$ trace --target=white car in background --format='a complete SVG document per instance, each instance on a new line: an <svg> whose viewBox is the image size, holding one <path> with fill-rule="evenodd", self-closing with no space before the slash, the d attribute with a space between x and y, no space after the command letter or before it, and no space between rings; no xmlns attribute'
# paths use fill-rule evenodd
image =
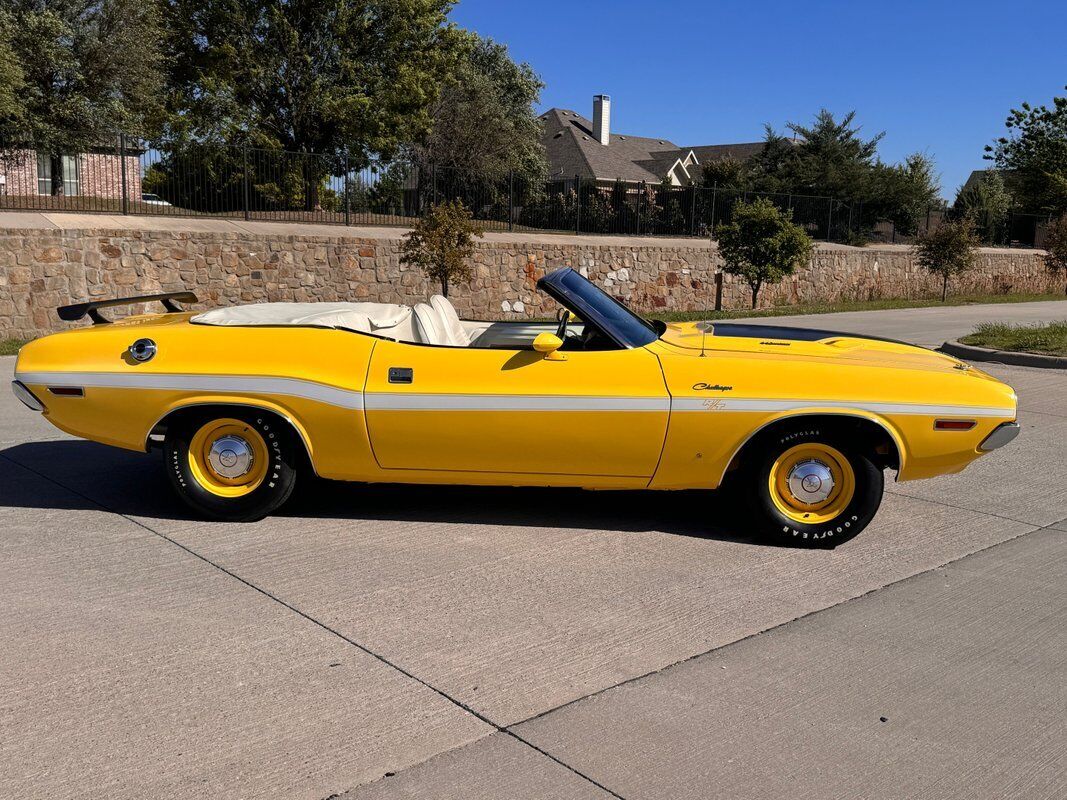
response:
<svg viewBox="0 0 1067 800"><path fill-rule="evenodd" d="M141 198L142 202L152 205L167 206L172 206L172 204L164 200L156 194L152 193L142 193Z"/></svg>

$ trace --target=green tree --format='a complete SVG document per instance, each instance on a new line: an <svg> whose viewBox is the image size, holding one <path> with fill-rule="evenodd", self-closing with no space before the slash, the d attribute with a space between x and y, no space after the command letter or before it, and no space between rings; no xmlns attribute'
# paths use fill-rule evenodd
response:
<svg viewBox="0 0 1067 800"><path fill-rule="evenodd" d="M457 31L458 57L437 98L430 106L431 126L426 135L414 144L414 154L421 163L455 168L489 182L502 183L512 170L518 178L531 183L543 181L547 173L546 155L541 140L542 127L534 106L539 100L543 83L528 64L515 62L510 57L506 46L470 33Z"/></svg>
<svg viewBox="0 0 1067 800"><path fill-rule="evenodd" d="M942 302L947 299L947 289L949 279L973 268L977 261L979 242L974 223L968 216L956 219L948 219L943 221L935 228L918 237L915 246L916 259L920 266L943 278Z"/></svg>
<svg viewBox="0 0 1067 800"><path fill-rule="evenodd" d="M1046 252L1044 259L1046 269L1053 275L1063 274L1067 275L1067 214L1049 223L1046 229L1044 248ZM1064 291L1067 293L1067 286Z"/></svg>
<svg viewBox="0 0 1067 800"><path fill-rule="evenodd" d="M6 0L0 20L0 131L0 149L31 147L58 160L61 153L71 153L111 142L118 131L137 136L151 135L162 122L162 28L156 4L134 0ZM54 191L62 192L62 170L53 167Z"/></svg>
<svg viewBox="0 0 1067 800"><path fill-rule="evenodd" d="M744 162L745 174L740 186L730 187L740 190L752 190L774 193L804 193L797 185L797 166L801 157L798 152L797 143L792 139L775 131L769 123L765 128L765 135L762 149Z"/></svg>
<svg viewBox="0 0 1067 800"><path fill-rule="evenodd" d="M1007 190L1002 176L998 171L992 170L986 172L970 187L960 189L953 204L953 211L956 215L967 216L974 221L978 235L984 244L991 245L1004 243L1007 239L1007 222L1012 203L1012 199Z"/></svg>
<svg viewBox="0 0 1067 800"><path fill-rule="evenodd" d="M875 167L878 144L884 136L884 131L865 141L860 135L860 127L853 125L856 111L850 111L838 122L830 111L823 109L816 115L813 125L807 126L790 122L787 127L800 140L795 146L794 158L787 160L784 165L784 175L794 193L804 193L846 199L865 197L869 194L871 175Z"/></svg>
<svg viewBox="0 0 1067 800"><path fill-rule="evenodd" d="M790 214L781 211L767 199L760 198L750 203L740 202L734 205L732 223L719 226L716 232L719 251L725 262L724 271L741 277L750 285L753 309L757 307L759 289L766 283L774 284L791 273L801 264L810 258L813 246L811 240L802 228L792 223Z"/></svg>
<svg viewBox="0 0 1067 800"><path fill-rule="evenodd" d="M1012 109L1004 122L1009 134L998 139L996 143L985 147L985 158L993 161L998 169L1004 172L1011 192L1026 211L1060 213L1067 212L1067 96L1053 97L1052 107L1042 106L1033 107L1024 101L1019 109Z"/></svg>
<svg viewBox="0 0 1067 800"><path fill-rule="evenodd" d="M899 233L906 236L914 235L918 231L920 220L924 219L931 208L943 206L940 200L940 185L933 162L925 153L915 153L906 157L904 164L890 165L879 162L874 166L870 177L869 196L862 199L867 207L867 216L891 221Z"/></svg>
<svg viewBox="0 0 1067 800"><path fill-rule="evenodd" d="M905 234L913 234L930 206L938 204L940 188L933 162L927 155L919 153L908 156L902 164L886 164L878 159L877 148L885 133L868 138L861 137L861 127L855 123L855 112L850 112L839 120L828 110L822 109L810 125L789 122L790 138L777 133L768 125L763 150L746 162L746 185L742 187L751 191L829 197L851 205L854 213L853 226L862 230L871 228L877 221L890 220Z"/></svg>
<svg viewBox="0 0 1067 800"><path fill-rule="evenodd" d="M457 31L445 24L451 0L162 0L169 29L168 54L171 64L172 119L167 135L176 142L247 144L261 148L320 153L334 157L332 162L322 158L320 168L340 175L342 154L348 152L352 169L364 166L374 158L391 158L404 144L419 139L431 126L431 105L443 80L450 74L457 47ZM308 175L308 206L317 206L321 174Z"/></svg>
<svg viewBox="0 0 1067 800"><path fill-rule="evenodd" d="M415 266L423 270L428 277L439 282L443 295L447 297L450 283L469 279L473 273L467 260L473 255L474 238L483 236L484 231L472 218L471 213L459 199L439 204L429 209L412 230L405 234L401 250L401 263Z"/></svg>
<svg viewBox="0 0 1067 800"><path fill-rule="evenodd" d="M13 37L15 33L15 22L13 17L6 9L0 9L0 144L15 141L25 126L25 109L22 96L25 87L23 71L13 44Z"/></svg>
<svg viewBox="0 0 1067 800"><path fill-rule="evenodd" d="M751 183L748 163L732 157L727 157L706 162L702 165L702 184L706 187L713 187L730 190L744 190L750 188Z"/></svg>

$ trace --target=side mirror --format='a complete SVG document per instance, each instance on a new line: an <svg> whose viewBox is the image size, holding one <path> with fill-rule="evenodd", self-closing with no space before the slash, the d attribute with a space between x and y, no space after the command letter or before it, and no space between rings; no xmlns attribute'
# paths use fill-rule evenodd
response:
<svg viewBox="0 0 1067 800"><path fill-rule="evenodd" d="M544 354L545 360L554 360L556 361L565 360L565 356L557 351L562 347L563 343L562 339L553 333L543 332L536 336L533 342L533 347L535 351Z"/></svg>

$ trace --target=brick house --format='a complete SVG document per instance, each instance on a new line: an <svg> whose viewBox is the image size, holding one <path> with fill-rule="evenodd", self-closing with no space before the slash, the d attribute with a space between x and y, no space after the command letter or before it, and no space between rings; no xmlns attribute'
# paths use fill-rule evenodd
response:
<svg viewBox="0 0 1067 800"><path fill-rule="evenodd" d="M84 153L54 156L27 149L10 151L0 154L0 202L5 198L33 196L55 196L121 199L123 174L122 156L113 148L100 147ZM140 163L141 150L127 150L125 179L129 198L140 200L142 191L142 179Z"/></svg>
<svg viewBox="0 0 1067 800"><path fill-rule="evenodd" d="M742 161L760 152L764 142L729 144L681 146L664 138L644 137L615 133L610 130L611 100L606 94L593 97L593 119L589 120L568 109L553 108L541 115L543 138L552 178L572 178L577 175L583 179L658 184L666 177L676 187L700 182L703 163L730 158Z"/></svg>

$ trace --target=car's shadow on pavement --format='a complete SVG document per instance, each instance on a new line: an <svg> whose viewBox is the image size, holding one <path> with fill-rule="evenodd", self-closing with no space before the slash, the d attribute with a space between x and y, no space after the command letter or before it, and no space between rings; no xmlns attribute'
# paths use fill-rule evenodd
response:
<svg viewBox="0 0 1067 800"><path fill-rule="evenodd" d="M739 531L745 526L736 511L737 500L714 492L589 491L560 488L447 486L354 483L303 478L291 499L274 516L369 521L376 520L611 530L635 532L656 531L685 536L755 544L755 540ZM7 479L0 481L0 507L106 510L133 517L197 521L196 514L178 500L168 482L157 453L143 454L76 440L21 443L0 451ZM49 490L41 490L41 477L51 481ZM23 477L38 476L37 481L16 479L21 471Z"/></svg>

